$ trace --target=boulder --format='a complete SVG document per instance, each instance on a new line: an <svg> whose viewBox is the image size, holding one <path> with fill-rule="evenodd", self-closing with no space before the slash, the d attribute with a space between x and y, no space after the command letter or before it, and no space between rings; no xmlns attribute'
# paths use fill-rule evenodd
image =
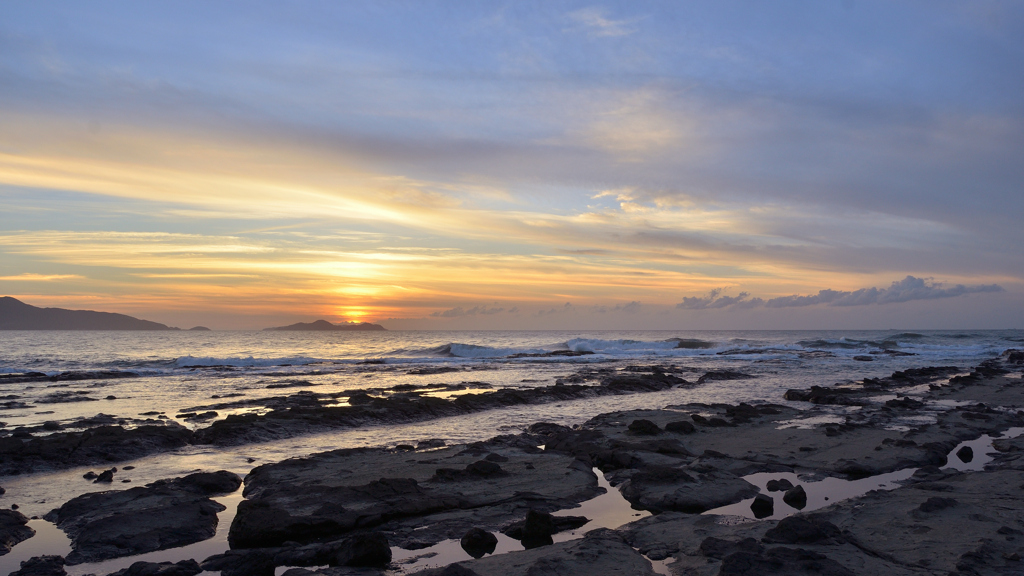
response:
<svg viewBox="0 0 1024 576"><path fill-rule="evenodd" d="M769 492L786 491L792 488L793 484L786 478L775 480L775 479L767 481L766 487Z"/></svg>
<svg viewBox="0 0 1024 576"><path fill-rule="evenodd" d="M691 422L683 421L674 421L666 424L665 429L666 431L675 433L688 434L695 432L696 428Z"/></svg>
<svg viewBox="0 0 1024 576"><path fill-rule="evenodd" d="M496 547L498 541L495 535L487 531L480 528L474 527L463 536L460 541L461 547L471 556L475 558L480 558L487 554L493 553Z"/></svg>
<svg viewBox="0 0 1024 576"><path fill-rule="evenodd" d="M35 535L35 531L27 525L29 519L19 512L12 510L0 509L0 555L5 555L17 544Z"/></svg>
<svg viewBox="0 0 1024 576"><path fill-rule="evenodd" d="M764 518L770 516L774 513L774 499L764 494L758 494L751 503L750 508L756 518Z"/></svg>
<svg viewBox="0 0 1024 576"><path fill-rule="evenodd" d="M45 555L31 558L20 563L20 569L14 572L11 572L9 576L68 576L64 568L65 562L63 557L56 555Z"/></svg>
<svg viewBox="0 0 1024 576"><path fill-rule="evenodd" d="M632 433L640 435L656 435L662 432L662 430L658 425L651 421L646 419L638 419L629 424L628 429Z"/></svg>
<svg viewBox="0 0 1024 576"><path fill-rule="evenodd" d="M802 486L798 485L798 486L791 488L784 493L783 497L783 501L790 506L799 510L802 510L807 505L807 494Z"/></svg>
<svg viewBox="0 0 1024 576"><path fill-rule="evenodd" d="M956 456L964 463L968 463L972 461L974 456L973 449L969 446L964 446L956 452Z"/></svg>

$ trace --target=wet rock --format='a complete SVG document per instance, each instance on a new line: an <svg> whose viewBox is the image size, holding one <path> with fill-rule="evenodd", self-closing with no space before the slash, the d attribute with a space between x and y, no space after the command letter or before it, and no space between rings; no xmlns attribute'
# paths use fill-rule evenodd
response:
<svg viewBox="0 0 1024 576"><path fill-rule="evenodd" d="M111 491L85 494L75 498L47 514L46 519L52 521L68 535L72 542L72 552L66 557L69 565L125 556L186 545L212 537L216 530L218 513L225 507L209 499L211 495L233 491L241 484L241 478L229 472L223 471L215 473L199 473L180 478L158 481L151 484L122 491Z"/></svg>
<svg viewBox="0 0 1024 576"><path fill-rule="evenodd" d="M65 562L64 558L58 555L45 555L31 558L21 562L20 569L14 572L10 573L10 576L68 576L64 568Z"/></svg>
<svg viewBox="0 0 1024 576"><path fill-rule="evenodd" d="M918 401L905 396L899 399L889 400L885 402L885 407L907 410L916 410L924 407L924 402Z"/></svg>
<svg viewBox="0 0 1024 576"><path fill-rule="evenodd" d="M142 561L136 562L129 567L110 574L107 576L194 576L203 571L199 564L193 559L189 559L180 561L176 563L168 562L158 562L160 563Z"/></svg>
<svg viewBox="0 0 1024 576"><path fill-rule="evenodd" d="M666 424L665 429L666 431L675 433L690 434L695 432L696 428L691 422L683 421L674 421Z"/></svg>
<svg viewBox="0 0 1024 576"><path fill-rule="evenodd" d="M222 554L212 556L204 560L200 566L206 571L221 571L224 576L254 574L273 574L277 566L320 566L375 567L382 568L390 562L392 557L390 545L386 536L380 532L357 533L347 538L321 543L298 546L229 550Z"/></svg>
<svg viewBox="0 0 1024 576"><path fill-rule="evenodd" d="M95 472L91 471L89 471L83 475L83 478L87 480L95 480L98 476Z"/></svg>
<svg viewBox="0 0 1024 576"><path fill-rule="evenodd" d="M633 420L628 427L629 431L639 435L656 435L662 432L662 429L652 421L644 419Z"/></svg>
<svg viewBox="0 0 1024 576"><path fill-rule="evenodd" d="M104 471L99 474L93 482L96 483L111 483L113 479L113 476L116 471L116 468L112 468Z"/></svg>
<svg viewBox="0 0 1024 576"><path fill-rule="evenodd" d="M700 553L707 557L717 559L722 559L729 555L739 552L743 552L758 555L763 554L764 548L757 540L749 537L739 541L732 541L714 537L707 537L701 543L699 547Z"/></svg>
<svg viewBox="0 0 1024 576"><path fill-rule="evenodd" d="M783 496L783 501L790 506L798 510L802 510L807 505L807 495L804 489L800 484L786 491Z"/></svg>
<svg viewBox="0 0 1024 576"><path fill-rule="evenodd" d="M459 563L460 571L444 572L452 567L417 572L417 576L468 576L474 574L482 576L592 576L603 575L655 576L649 562L626 543L614 531L599 529L587 533L583 538L533 549L488 556L483 558Z"/></svg>
<svg viewBox="0 0 1024 576"><path fill-rule="evenodd" d="M697 380L698 385L711 381L721 381L756 378L754 376L736 371L726 370L714 370L706 373Z"/></svg>
<svg viewBox="0 0 1024 576"><path fill-rule="evenodd" d="M35 531L27 525L29 519L17 511L0 509L0 555L8 554L13 546L35 535Z"/></svg>
<svg viewBox="0 0 1024 576"><path fill-rule="evenodd" d="M956 456L962 461L960 462L968 463L972 461L974 456L973 449L969 446L965 446L956 452Z"/></svg>
<svg viewBox="0 0 1024 576"><path fill-rule="evenodd" d="M483 529L474 527L463 536L460 541L461 547L471 556L475 558L480 558L487 554L493 553L496 547L498 541L495 535Z"/></svg>
<svg viewBox="0 0 1024 576"><path fill-rule="evenodd" d="M750 508L756 518L764 518L770 516L774 513L774 499L764 494L758 494L751 503Z"/></svg>
<svg viewBox="0 0 1024 576"><path fill-rule="evenodd" d="M767 543L794 544L840 544L844 542L839 528L827 520L814 516L793 515L783 519L773 528L766 532L763 541Z"/></svg>
<svg viewBox="0 0 1024 576"><path fill-rule="evenodd" d="M590 520L585 517L579 516L556 516L530 509L527 513L525 521L513 523L501 531L510 537L521 541L525 549L530 549L553 544L552 535L565 530L574 529L584 525Z"/></svg>
<svg viewBox="0 0 1024 576"><path fill-rule="evenodd" d="M769 492L784 491L790 490L794 485L786 478L775 480L775 479L767 481L766 487Z"/></svg>
<svg viewBox="0 0 1024 576"><path fill-rule="evenodd" d="M0 487L0 496L4 495L6 492L6 491L1 485Z"/></svg>
<svg viewBox="0 0 1024 576"><path fill-rule="evenodd" d="M547 512L563 509L600 493L591 467L564 453L537 450L537 439L520 436L506 436L465 447L454 446L415 455L379 449L345 449L258 467L247 476L244 501L240 503L228 537L233 548L275 547L289 541L303 543L323 540L374 527L387 531L398 546L436 543L476 527L494 530L531 509ZM493 452L509 459L503 466L479 457Z"/></svg>
<svg viewBox="0 0 1024 576"><path fill-rule="evenodd" d="M852 358L856 361L867 362L875 361L873 357L868 355L857 355Z"/></svg>
<svg viewBox="0 0 1024 576"><path fill-rule="evenodd" d="M193 435L189 429L173 423L166 425L142 425L129 430L118 426L99 426L78 432L56 432L51 434L23 439L15 438L0 438L0 475L18 474L77 466L85 466L133 459L156 453L177 449L190 443Z"/></svg>
<svg viewBox="0 0 1024 576"><path fill-rule="evenodd" d="M923 513L932 513L955 507L958 503L958 501L952 498L936 497L930 497L916 509Z"/></svg>
<svg viewBox="0 0 1024 576"><path fill-rule="evenodd" d="M201 564L202 571L211 572L220 572L221 576L274 576L276 566L274 562L274 552L265 550L229 550L224 553L207 558Z"/></svg>
<svg viewBox="0 0 1024 576"><path fill-rule="evenodd" d="M801 549L773 548L761 554L746 552L737 552L724 558L718 576L794 576L807 575L830 576L855 576L855 573L835 561L820 553Z"/></svg>
<svg viewBox="0 0 1024 576"><path fill-rule="evenodd" d="M619 488L623 496L634 506L654 512L673 511L696 513L741 501L757 494L757 488L747 482L737 475L725 471L712 469L690 470L679 468L659 466L651 466L634 473Z"/></svg>

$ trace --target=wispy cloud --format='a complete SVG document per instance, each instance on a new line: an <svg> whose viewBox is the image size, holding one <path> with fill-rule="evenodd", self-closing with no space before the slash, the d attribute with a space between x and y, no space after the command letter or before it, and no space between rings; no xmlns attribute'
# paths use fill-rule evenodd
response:
<svg viewBox="0 0 1024 576"><path fill-rule="evenodd" d="M569 18L585 29L589 35L597 37L619 37L631 35L637 31L633 26L639 19L629 19L615 20L610 18L606 9L599 7L588 7L568 13Z"/></svg>
<svg viewBox="0 0 1024 576"><path fill-rule="evenodd" d="M71 274L54 274L50 275L30 273L23 273L23 274L8 276L0 276L0 281L16 281L39 282L47 282L63 280L78 279L83 278L83 276Z"/></svg>
<svg viewBox="0 0 1024 576"><path fill-rule="evenodd" d="M433 313L429 316L443 318L452 318L481 315L491 315L506 312L505 307L490 307L478 305L468 309L459 306L446 310ZM516 313L518 308L508 309L507 313Z"/></svg>
<svg viewBox="0 0 1024 576"><path fill-rule="evenodd" d="M704 309L716 309L729 307L748 302L749 293L742 292L735 296L722 296L723 289L713 289L707 295L696 297L684 297L682 302L675 306L679 309L689 309L693 310Z"/></svg>

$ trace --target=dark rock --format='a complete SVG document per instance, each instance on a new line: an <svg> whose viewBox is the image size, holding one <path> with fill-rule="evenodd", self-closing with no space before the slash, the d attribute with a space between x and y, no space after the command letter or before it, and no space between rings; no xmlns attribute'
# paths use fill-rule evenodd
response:
<svg viewBox="0 0 1024 576"><path fill-rule="evenodd" d="M104 425L77 432L62 431L23 440L12 438L0 438L0 475L27 473L49 469L92 465L133 459L159 452L177 449L190 443L194 434L185 427L173 423L166 425L143 425L130 429L112 425Z"/></svg>
<svg viewBox="0 0 1024 576"><path fill-rule="evenodd" d="M706 373L697 380L698 385L710 381L719 381L745 379L755 378L755 376L735 371L725 370L714 370Z"/></svg>
<svg viewBox="0 0 1024 576"><path fill-rule="evenodd" d="M45 555L31 558L21 562L19 571L11 572L9 576L68 576L64 568L65 562L63 557L56 555Z"/></svg>
<svg viewBox="0 0 1024 576"><path fill-rule="evenodd" d="M17 511L0 509L0 555L4 555L8 553L14 545L35 535L35 531L27 525L29 519Z"/></svg>
<svg viewBox="0 0 1024 576"><path fill-rule="evenodd" d="M724 558L718 576L797 576L806 575L827 576L855 576L855 573L822 554L802 549L774 548L762 554L746 552L737 552Z"/></svg>
<svg viewBox="0 0 1024 576"><path fill-rule="evenodd" d="M786 491L783 496L783 501L790 506L796 509L801 510L807 505L807 494L802 486L799 485Z"/></svg>
<svg viewBox="0 0 1024 576"><path fill-rule="evenodd" d="M628 431L641 435L655 435L661 433L662 429L653 422L645 419L637 419L628 425Z"/></svg>
<svg viewBox="0 0 1024 576"><path fill-rule="evenodd" d="M707 424L708 422L707 418L699 414L691 414L691 418L694 423L699 424Z"/></svg>
<svg viewBox="0 0 1024 576"><path fill-rule="evenodd" d="M776 526L765 533L763 541L767 543L796 544L840 544L844 542L838 527L823 519L812 516L793 515L782 519Z"/></svg>
<svg viewBox="0 0 1024 576"><path fill-rule="evenodd" d="M496 453L492 453L485 456L485 460L493 462L501 463L508 462L509 458Z"/></svg>
<svg viewBox="0 0 1024 576"><path fill-rule="evenodd" d="M766 485L766 487L769 492L784 491L790 490L794 485L787 479L782 479L774 480L769 480Z"/></svg>
<svg viewBox="0 0 1024 576"><path fill-rule="evenodd" d="M142 561L136 562L129 567L110 574L107 576L193 576L203 571L200 565L193 559L189 559L180 561L176 563L169 562L158 562L160 563Z"/></svg>
<svg viewBox="0 0 1024 576"><path fill-rule="evenodd" d="M524 546L528 549L550 544L553 542L551 537L556 531L554 519L552 515L547 513L529 510L526 517L521 536L521 540Z"/></svg>
<svg viewBox="0 0 1024 576"><path fill-rule="evenodd" d="M212 556L204 560L201 564L202 571L215 572L219 571L222 576L274 576L276 568L272 551L260 550L229 550L222 554Z"/></svg>
<svg viewBox="0 0 1024 576"><path fill-rule="evenodd" d="M391 561L392 553L387 537L382 532L372 532L354 535L342 541L340 546L335 551L331 564L335 566L368 567L384 567Z"/></svg>
<svg viewBox="0 0 1024 576"><path fill-rule="evenodd" d="M471 528L461 539L460 544L463 549L474 558L480 558L486 554L490 554L494 552L498 541L495 535L487 531L480 528Z"/></svg>
<svg viewBox="0 0 1024 576"><path fill-rule="evenodd" d="M857 355L853 357L853 360L858 361L867 362L874 361L874 357L867 355Z"/></svg>
<svg viewBox="0 0 1024 576"><path fill-rule="evenodd" d="M925 513L932 513L956 506L959 502L953 498L935 497L930 497L916 509L919 511Z"/></svg>
<svg viewBox="0 0 1024 576"><path fill-rule="evenodd" d="M1 485L0 487L0 496L4 495L6 492L6 491Z"/></svg>
<svg viewBox="0 0 1024 576"><path fill-rule="evenodd" d="M94 481L94 483L111 483L116 469L109 469L102 472L98 475Z"/></svg>
<svg viewBox="0 0 1024 576"><path fill-rule="evenodd" d="M974 454L972 448L968 446L965 446L956 452L956 455L962 462L967 463L972 462Z"/></svg>
<svg viewBox="0 0 1024 576"><path fill-rule="evenodd" d="M908 397L885 401L885 406L891 408L914 410L924 407L924 402L912 399Z"/></svg>
<svg viewBox="0 0 1024 576"><path fill-rule="evenodd" d="M774 502L772 498L764 494L758 494L754 499L750 506L751 511L753 512L756 518L764 518L770 516L774 513Z"/></svg>
<svg viewBox="0 0 1024 576"><path fill-rule="evenodd" d="M753 538L746 538L736 542L712 537L708 537L703 540L699 547L699 551L703 556L716 559L722 559L729 555L738 552L744 552L756 555L763 554L764 550L763 546Z"/></svg>
<svg viewBox="0 0 1024 576"><path fill-rule="evenodd" d="M696 428L691 422L683 421L674 421L666 424L665 429L666 431L675 433L690 434L695 432Z"/></svg>
<svg viewBox="0 0 1024 576"><path fill-rule="evenodd" d="M84 494L71 500L45 517L55 523L72 539L72 551L67 557L68 564L75 564L132 555L186 545L212 537L216 533L217 515L225 507L207 498L213 494L230 492L238 488L242 479L229 472L222 471L215 473L199 473L171 480L160 480L146 486L126 490Z"/></svg>

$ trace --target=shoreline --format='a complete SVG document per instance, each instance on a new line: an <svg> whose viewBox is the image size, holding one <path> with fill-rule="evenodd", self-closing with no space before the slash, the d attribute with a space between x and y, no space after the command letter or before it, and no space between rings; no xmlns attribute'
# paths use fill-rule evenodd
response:
<svg viewBox="0 0 1024 576"><path fill-rule="evenodd" d="M965 374L955 369L906 370L885 378L790 392L811 403L805 410L770 404L674 404L660 410L631 410L600 414L578 428L539 424L522 433L456 447L398 446L387 449L342 450L260 466L246 476L245 496L228 532L236 551L205 567L221 566L223 573L273 573L273 566L294 567L290 576L356 574L347 568L307 569L335 562L341 543L369 534L379 534L393 546L433 546L462 536L470 527L498 533L528 513L559 513L599 495L597 471L634 506L656 514L627 526L589 532L585 537L525 551L484 556L435 573L468 574L524 573L531 566L559 564L562 573L600 573L601 549L617 562L651 573L651 560L673 574L685 568L696 573L734 573L739 557L762 570L803 570L814 562L837 571L889 570L893 573L993 573L1021 566L1018 533L1024 533L1024 503L1017 499L1008 512L995 512L978 494L1024 484L1023 440L1006 437L992 441L998 455L981 470L966 472L943 468L952 451L966 441L1024 427L1024 387L1019 374L1024 354L1009 351ZM883 494L872 491L850 500L829 503L827 508L786 517L805 518L827 537L807 542L768 532L790 530L785 518L708 525L705 512L736 505L761 494L782 510L782 494L769 492L745 479L761 473L813 487L826 478L869 479L904 470L914 470ZM904 507L911 531L942 533L946 552L931 550L935 558L908 559L908 542L896 549L871 540L858 530L881 521L863 510L883 507ZM991 534L966 531L993 542L969 548L965 534L948 534L932 524L940 515L946 522L981 517L998 520ZM253 539L251 525L266 533L267 519L285 517L298 523ZM657 384L656 370L637 374L632 386ZM330 470L348 470L333 487L325 488L324 477L339 477ZM581 555L595 557L584 567L564 563ZM371 568L359 568L361 574L396 574ZM299 465L307 476L281 475ZM303 503L315 491L318 509Z"/></svg>

